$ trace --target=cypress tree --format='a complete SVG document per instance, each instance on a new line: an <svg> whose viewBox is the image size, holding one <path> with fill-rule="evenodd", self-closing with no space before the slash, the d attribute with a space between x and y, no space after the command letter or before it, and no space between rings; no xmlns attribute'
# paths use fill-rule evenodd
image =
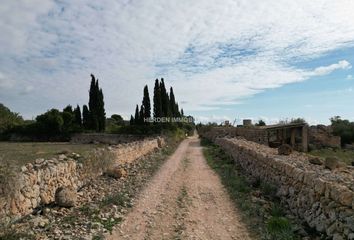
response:
<svg viewBox="0 0 354 240"><path fill-rule="evenodd" d="M83 127L86 129L90 129L91 125L90 127L91 122L90 124L90 119L91 119L89 110L87 106L88 105L83 105L83 113L82 111L83 119Z"/></svg>
<svg viewBox="0 0 354 240"><path fill-rule="evenodd" d="M156 118L158 118L162 116L162 107L161 96L161 92L160 85L158 79L156 79L155 82L154 90L153 103L153 116Z"/></svg>
<svg viewBox="0 0 354 240"><path fill-rule="evenodd" d="M177 117L176 105L175 98L174 94L173 89L174 88L170 87L170 95L169 100L170 110L172 117Z"/></svg>
<svg viewBox="0 0 354 240"><path fill-rule="evenodd" d="M78 104L74 111L75 123L76 124L81 127L82 125L82 119L80 107Z"/></svg>
<svg viewBox="0 0 354 240"><path fill-rule="evenodd" d="M136 106L134 120L134 124L137 125L140 123L139 116L139 108L138 103Z"/></svg>
<svg viewBox="0 0 354 240"><path fill-rule="evenodd" d="M99 89L98 94L97 115L98 113L97 119L98 117L98 130L101 132L105 130L105 124L106 118L104 104L104 98L102 89ZM98 79L97 82L97 88L99 87L98 84Z"/></svg>
<svg viewBox="0 0 354 240"><path fill-rule="evenodd" d="M167 117L170 116L169 109L169 98L166 89L165 85L164 80L165 79L161 78L160 86L161 96L162 115L163 117Z"/></svg>
<svg viewBox="0 0 354 240"><path fill-rule="evenodd" d="M146 118L150 118L151 116L151 107L149 94L148 90L148 86L146 85L145 84L144 90L144 94L143 98L142 105L144 109L143 119Z"/></svg>
<svg viewBox="0 0 354 240"><path fill-rule="evenodd" d="M99 96L98 89L98 81L96 81L95 77L92 73L91 75L91 81L89 93L89 107L90 117L89 124L89 128L93 130L98 130L99 125L98 122L98 94Z"/></svg>
<svg viewBox="0 0 354 240"><path fill-rule="evenodd" d="M145 110L143 105L140 106L139 116L139 120L138 124L141 125L145 124L144 123Z"/></svg>
<svg viewBox="0 0 354 240"><path fill-rule="evenodd" d="M130 121L130 125L134 125L134 121L135 121L133 116L131 114Z"/></svg>
<svg viewBox="0 0 354 240"><path fill-rule="evenodd" d="M184 116L184 112L182 107L181 112L181 116Z"/></svg>
<svg viewBox="0 0 354 240"><path fill-rule="evenodd" d="M181 117L181 114L179 110L179 106L177 102L175 105L175 109L176 115L177 117Z"/></svg>

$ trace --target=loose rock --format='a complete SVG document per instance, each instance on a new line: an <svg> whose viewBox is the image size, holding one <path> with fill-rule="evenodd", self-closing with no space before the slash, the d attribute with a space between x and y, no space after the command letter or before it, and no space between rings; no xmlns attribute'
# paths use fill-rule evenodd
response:
<svg viewBox="0 0 354 240"><path fill-rule="evenodd" d="M278 150L278 154L281 155L290 155L292 152L293 151L291 146L287 144L282 144L284 145L279 146Z"/></svg>
<svg viewBox="0 0 354 240"><path fill-rule="evenodd" d="M331 170L332 170L336 168L337 168L339 160L337 157L327 157L325 160L325 167Z"/></svg>
<svg viewBox="0 0 354 240"><path fill-rule="evenodd" d="M313 157L315 158L310 158L309 161L311 164L318 165L323 165L323 161L319 158L317 157Z"/></svg>
<svg viewBox="0 0 354 240"><path fill-rule="evenodd" d="M57 189L55 195L55 200L56 204L62 207L74 207L77 201L77 192L74 190L69 188L63 187L61 187Z"/></svg>

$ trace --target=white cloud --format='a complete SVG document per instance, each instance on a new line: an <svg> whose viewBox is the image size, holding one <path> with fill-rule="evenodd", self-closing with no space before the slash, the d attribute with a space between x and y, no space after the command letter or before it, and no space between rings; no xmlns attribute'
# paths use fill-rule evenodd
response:
<svg viewBox="0 0 354 240"><path fill-rule="evenodd" d="M0 40L0 71L10 71L19 89L25 86L37 86L32 90L35 94L24 95L22 105L28 103L29 110L40 112L44 109L32 109L37 104L42 108L45 101L46 107L87 102L87 92L90 72L95 73L101 81L105 94L108 113L118 112L127 116L133 111L135 103L140 103L144 84L149 83L151 94L153 81L157 77L165 77L168 85L174 85L177 100L187 102L182 106L187 110L200 110L212 112L220 104L226 105L241 103L243 98L251 96L267 89L279 87L285 84L307 80L312 77L325 75L339 69L345 70L352 66L346 60L313 69L303 69L294 67L296 63L316 58L340 48L353 46L354 36L354 10L354 2L350 0L335 1L327 0L275 1L271 2L258 0L226 0L222 2L215 0L199 0L191 1L183 0L165 1L161 0L125 1L104 0L89 3L83 0L69 1L36 0L30 2L22 0L21 3L10 1L3 2L0 7L0 30L3 34Z"/></svg>
<svg viewBox="0 0 354 240"><path fill-rule="evenodd" d="M14 83L2 73L0 71L0 90L9 90L7 89L12 88Z"/></svg>
<svg viewBox="0 0 354 240"><path fill-rule="evenodd" d="M328 65L330 66L324 66L316 68L311 72L310 71L309 76L317 76L326 75L336 70L341 69L348 69L352 68L351 64L347 61L346 60L342 60L338 62L339 63Z"/></svg>

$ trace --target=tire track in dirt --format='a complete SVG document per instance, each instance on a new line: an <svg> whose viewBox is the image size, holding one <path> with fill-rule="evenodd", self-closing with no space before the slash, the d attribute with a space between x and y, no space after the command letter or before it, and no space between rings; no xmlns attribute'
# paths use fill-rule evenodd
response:
<svg viewBox="0 0 354 240"><path fill-rule="evenodd" d="M207 164L203 155L201 146L197 137L193 137L183 141L172 156L168 159L142 192L132 210L126 217L124 221L112 235L107 236L108 239L213 239L250 239L246 228L241 222L240 218L229 197L221 183L219 178Z"/></svg>

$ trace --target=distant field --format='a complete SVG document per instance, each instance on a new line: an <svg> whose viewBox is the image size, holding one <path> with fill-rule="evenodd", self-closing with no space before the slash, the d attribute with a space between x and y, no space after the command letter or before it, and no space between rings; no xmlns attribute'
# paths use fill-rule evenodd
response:
<svg viewBox="0 0 354 240"><path fill-rule="evenodd" d="M313 155L325 158L327 157L334 156L338 158L343 162L349 165L351 165L352 161L354 161L354 151L352 150L340 149L336 150L328 149L323 149L319 150L314 150L310 152L308 152L312 155Z"/></svg>
<svg viewBox="0 0 354 240"><path fill-rule="evenodd" d="M85 157L91 151L100 145L88 144L80 144L60 143L38 142L28 142L24 143L12 142L0 142L0 163L9 163L12 165L16 165L21 166L25 164L33 161L38 158L43 158L47 159L58 155L58 153L65 151L70 152L74 152L79 154Z"/></svg>

